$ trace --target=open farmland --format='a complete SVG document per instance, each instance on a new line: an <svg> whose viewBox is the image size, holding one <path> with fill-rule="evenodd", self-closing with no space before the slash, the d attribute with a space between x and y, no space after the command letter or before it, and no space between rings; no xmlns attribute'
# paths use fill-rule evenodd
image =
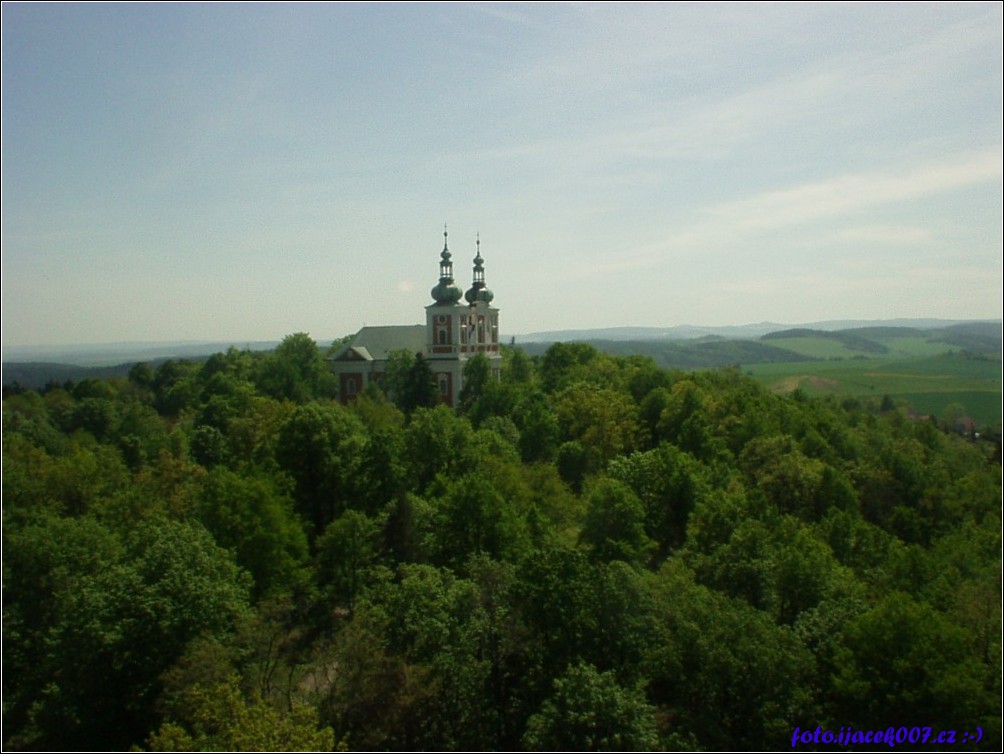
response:
<svg viewBox="0 0 1004 754"><path fill-rule="evenodd" d="M787 338L770 341L774 345L779 346L803 356L818 360L854 358L856 356L877 356L913 358L935 356L945 353L949 348L944 342L936 342L924 337L873 338L869 340L877 347L867 350L857 347L858 344L831 337L805 336Z"/></svg>
<svg viewBox="0 0 1004 754"><path fill-rule="evenodd" d="M778 392L790 392L798 388L810 396L834 395L843 398L873 399L880 400L886 395L896 402L904 402L918 413L942 417L949 407L963 415L970 415L979 425L995 425L1001 422L1001 365L999 357L973 357L962 354L945 352L936 355L913 358L858 358L749 365L745 371L767 387Z"/></svg>

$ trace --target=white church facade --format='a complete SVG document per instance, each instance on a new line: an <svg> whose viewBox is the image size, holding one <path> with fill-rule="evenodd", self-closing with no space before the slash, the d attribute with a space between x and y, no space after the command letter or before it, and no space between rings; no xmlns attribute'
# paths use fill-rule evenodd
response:
<svg viewBox="0 0 1004 754"><path fill-rule="evenodd" d="M494 377L498 378L501 366L501 354L499 346L499 310L492 305L494 295L485 282L484 261L480 252L480 238L476 241L477 251L473 261L473 277L471 287L464 294L454 281L452 255L448 248L448 233L444 230L444 246L440 256L439 282L431 289L432 303L426 306L425 325L364 327L345 345L330 357L330 365L338 380L340 402L349 403L372 382L378 383L384 378L390 353L400 350L422 355L427 361L436 379L442 401L451 407L458 406L463 377L463 369L468 359L481 352L489 359Z"/></svg>

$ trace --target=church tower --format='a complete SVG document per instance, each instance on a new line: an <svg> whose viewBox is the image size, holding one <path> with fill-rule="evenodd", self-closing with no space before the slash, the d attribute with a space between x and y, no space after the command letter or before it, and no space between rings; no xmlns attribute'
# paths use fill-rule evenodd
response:
<svg viewBox="0 0 1004 754"><path fill-rule="evenodd" d="M338 378L340 402L350 403L370 384L383 382L395 351L405 350L413 354L423 354L435 377L442 402L452 407L458 406L463 377L463 367L468 359L481 353L490 361L493 378L499 379L502 360L499 343L499 326L498 309L492 306L494 296L485 283L484 260L481 255L479 236L476 242L472 285L465 295L455 282L452 255L448 247L448 234L444 226L444 244L440 257L438 282L431 290L432 303L426 306L426 324L364 327L349 341L328 358L331 370Z"/></svg>
<svg viewBox="0 0 1004 754"><path fill-rule="evenodd" d="M480 239L478 234L476 245L477 251L474 261L472 287L464 295L469 307L467 313L461 316L461 323L463 330L461 337L461 354L472 355L476 353L483 353L490 359L500 359L498 309L491 306L495 294L485 284L484 261L480 252ZM493 362L493 369L497 370L501 364Z"/></svg>
<svg viewBox="0 0 1004 754"><path fill-rule="evenodd" d="M462 386L463 366L467 359L481 352L491 361L493 375L498 379L501 365L501 355L499 347L498 309L491 306L493 294L486 286L484 275L484 261L480 252L480 240L478 236L471 289L464 295L456 285L453 274L452 255L448 248L448 234L444 227L444 246L440 256L440 281L430 290L434 302L426 307L426 356L435 375L443 401L452 407L458 405ZM460 305L461 298L466 298L468 307Z"/></svg>

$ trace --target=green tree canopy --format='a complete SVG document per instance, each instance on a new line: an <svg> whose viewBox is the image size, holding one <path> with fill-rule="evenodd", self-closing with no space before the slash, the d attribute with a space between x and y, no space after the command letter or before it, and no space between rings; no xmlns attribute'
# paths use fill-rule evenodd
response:
<svg viewBox="0 0 1004 754"><path fill-rule="evenodd" d="M306 333L301 332L286 336L274 352L260 363L257 379L259 389L266 394L277 399L287 399L299 403L304 403L315 397L331 396L335 394L333 378L327 370L322 354L315 341Z"/></svg>
<svg viewBox="0 0 1004 754"><path fill-rule="evenodd" d="M165 722L149 739L150 751L312 751L323 752L335 750L335 738L331 729L318 726L316 709L303 703L294 704L291 711L284 714L261 699L248 700L242 694L235 676L226 682L209 688L195 686L187 690L185 701L186 714L181 722Z"/></svg>
<svg viewBox="0 0 1004 754"><path fill-rule="evenodd" d="M554 681L554 690L539 712L530 718L523 742L529 750L557 751L569 750L586 751L652 751L660 748L654 717L654 708L649 705L640 689L626 689L620 686L612 673L599 673L592 665L580 664L569 668L564 675Z"/></svg>
<svg viewBox="0 0 1004 754"><path fill-rule="evenodd" d="M247 609L249 580L199 524L153 520L136 527L121 543L92 521L68 519L48 520L17 533L5 546L5 582L22 591L32 582L22 583L28 573L35 584L48 584L32 599L19 599L15 616L5 615L5 680L11 672L18 682L5 691L5 718L17 731L10 740L18 746L66 750L99 749L124 750L144 739L156 719L155 703L160 690L160 675L178 659L188 642L201 634L221 636L232 630Z"/></svg>
<svg viewBox="0 0 1004 754"><path fill-rule="evenodd" d="M621 560L630 563L641 563L653 550L653 542L645 533L645 511L641 502L629 486L610 478L601 478L587 491L588 507L581 537L583 542L590 548L593 558L599 561Z"/></svg>
<svg viewBox="0 0 1004 754"><path fill-rule="evenodd" d="M357 474L366 440L365 430L357 417L347 409L337 404L325 405L311 403L298 408L279 429L275 452L277 463L293 478L297 503L301 512L313 526L315 535L320 534L328 523L351 503L357 480Z"/></svg>

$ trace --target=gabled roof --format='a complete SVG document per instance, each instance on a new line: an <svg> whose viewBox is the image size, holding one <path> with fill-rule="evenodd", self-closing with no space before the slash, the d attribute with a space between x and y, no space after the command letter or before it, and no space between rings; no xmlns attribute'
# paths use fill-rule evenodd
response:
<svg viewBox="0 0 1004 754"><path fill-rule="evenodd" d="M350 346L342 355L341 360L355 360L372 361L373 357L365 347L361 346Z"/></svg>
<svg viewBox="0 0 1004 754"><path fill-rule="evenodd" d="M407 350L412 353L424 351L426 344L425 325L403 325L401 326L382 326L364 327L345 345L330 357L330 361L379 361L386 360L391 352L397 350Z"/></svg>

